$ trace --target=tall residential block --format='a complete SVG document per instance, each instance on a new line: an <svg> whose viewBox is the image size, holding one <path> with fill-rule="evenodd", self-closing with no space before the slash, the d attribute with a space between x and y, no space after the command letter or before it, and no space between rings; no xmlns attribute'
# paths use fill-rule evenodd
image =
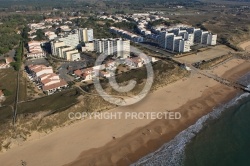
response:
<svg viewBox="0 0 250 166"><path fill-rule="evenodd" d="M116 39L100 39L94 40L94 50L99 53L103 53L107 55L116 55L117 57L126 58L130 56L130 42L129 40L125 40L120 38Z"/></svg>
<svg viewBox="0 0 250 166"><path fill-rule="evenodd" d="M94 37L93 34L93 29L81 28L80 28L78 32L79 40L82 42L92 42Z"/></svg>

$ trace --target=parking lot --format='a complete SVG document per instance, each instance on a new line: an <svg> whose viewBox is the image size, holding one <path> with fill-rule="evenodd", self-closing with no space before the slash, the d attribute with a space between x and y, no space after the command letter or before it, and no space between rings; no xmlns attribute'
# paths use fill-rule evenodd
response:
<svg viewBox="0 0 250 166"><path fill-rule="evenodd" d="M44 58L40 58L42 59L34 59L26 60L25 65L28 66L33 64L34 65L43 65L41 64L48 66L49 66L49 62Z"/></svg>

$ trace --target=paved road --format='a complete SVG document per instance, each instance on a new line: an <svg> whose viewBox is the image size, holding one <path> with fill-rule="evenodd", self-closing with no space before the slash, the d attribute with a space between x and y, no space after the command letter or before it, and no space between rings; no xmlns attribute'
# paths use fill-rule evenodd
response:
<svg viewBox="0 0 250 166"><path fill-rule="evenodd" d="M63 62L63 63L58 69L59 75L61 78L67 81L73 81L74 79L75 78L69 75L68 74L68 67L70 66L74 70L85 68L95 63L95 59L86 55L81 55L81 57L85 60L83 61L79 61Z"/></svg>
<svg viewBox="0 0 250 166"><path fill-rule="evenodd" d="M17 78L17 85L16 94L16 98L14 106L14 110L13 121L13 125L15 125L17 113L17 106L19 98L19 85L20 71L18 71Z"/></svg>
<svg viewBox="0 0 250 166"><path fill-rule="evenodd" d="M167 57L171 57L175 54L169 52L166 50L157 46L149 45L151 44L141 43L136 43L141 46L157 53L159 53Z"/></svg>

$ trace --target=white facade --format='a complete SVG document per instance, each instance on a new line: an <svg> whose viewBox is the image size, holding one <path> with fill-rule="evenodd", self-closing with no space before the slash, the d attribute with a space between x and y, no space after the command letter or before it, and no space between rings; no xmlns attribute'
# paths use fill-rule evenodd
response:
<svg viewBox="0 0 250 166"><path fill-rule="evenodd" d="M71 55L71 61L77 61L81 59L80 54L81 53L74 53L72 54Z"/></svg>
<svg viewBox="0 0 250 166"><path fill-rule="evenodd" d="M74 49L70 49L72 50L68 50L63 53L66 60L71 61L81 60L80 59L80 53L79 55L78 50Z"/></svg>
<svg viewBox="0 0 250 166"><path fill-rule="evenodd" d="M59 53L58 48L66 45L65 44L65 43L61 41L52 41L51 44L51 49L52 55L57 56L59 56Z"/></svg>
<svg viewBox="0 0 250 166"><path fill-rule="evenodd" d="M215 45L217 44L217 35L215 34L211 34L211 32L208 36L208 40L207 44L210 45L214 46Z"/></svg>
<svg viewBox="0 0 250 166"><path fill-rule="evenodd" d="M93 31L93 29L81 28L80 28L78 32L79 37L79 41L86 42L92 42L94 38Z"/></svg>
<svg viewBox="0 0 250 166"><path fill-rule="evenodd" d="M94 51L94 43L92 42L90 43L85 43L85 45L86 46L82 47L82 51L85 52L90 52Z"/></svg>
<svg viewBox="0 0 250 166"><path fill-rule="evenodd" d="M100 53L104 53L108 55L116 55L117 57L126 58L130 56L130 42L129 40L125 40L120 38L121 39L108 39L94 40L94 48L96 52Z"/></svg>
<svg viewBox="0 0 250 166"><path fill-rule="evenodd" d="M160 47L164 48L171 51L180 52L187 52L191 50L191 48L189 48L195 44L215 45L216 45L217 35L211 34L211 32L201 30L200 28L187 28L183 27L183 28L172 29L171 31L164 32L160 32L160 33L157 40Z"/></svg>
<svg viewBox="0 0 250 166"><path fill-rule="evenodd" d="M80 40L78 34L79 33L75 33L73 34L69 34L64 37L60 38L59 37L59 41L63 41L64 42L66 46L70 46L76 48L74 47L78 46Z"/></svg>
<svg viewBox="0 0 250 166"><path fill-rule="evenodd" d="M59 47L58 50L59 54L57 55L61 58L67 59L65 58L67 58L64 53L65 52L73 49L73 47L67 46L61 46L63 47Z"/></svg>

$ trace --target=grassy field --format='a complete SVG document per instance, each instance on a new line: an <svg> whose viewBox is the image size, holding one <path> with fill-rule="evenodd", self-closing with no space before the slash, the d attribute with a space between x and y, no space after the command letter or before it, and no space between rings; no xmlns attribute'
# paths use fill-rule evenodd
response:
<svg viewBox="0 0 250 166"><path fill-rule="evenodd" d="M7 96L6 95L6 100L1 104L4 105L10 105L14 104L16 92L17 82L17 72L12 68L8 68L10 69L6 69L0 70L0 89L5 89L11 93Z"/></svg>
<svg viewBox="0 0 250 166"><path fill-rule="evenodd" d="M75 89L69 89L71 90L64 91L48 96L37 99L36 99L32 101L21 103L18 104L18 115L28 113L35 113L39 112L46 111L58 112L63 111L68 107L75 103L77 103L77 97L81 94Z"/></svg>
<svg viewBox="0 0 250 166"><path fill-rule="evenodd" d="M19 101L26 101L27 99L27 79L25 77L24 78L22 74L20 74L19 87L20 85L19 90Z"/></svg>
<svg viewBox="0 0 250 166"><path fill-rule="evenodd" d="M9 106L3 106L5 107L0 107L0 125L7 122L5 121L8 120L12 119L13 113L13 111L11 107Z"/></svg>

